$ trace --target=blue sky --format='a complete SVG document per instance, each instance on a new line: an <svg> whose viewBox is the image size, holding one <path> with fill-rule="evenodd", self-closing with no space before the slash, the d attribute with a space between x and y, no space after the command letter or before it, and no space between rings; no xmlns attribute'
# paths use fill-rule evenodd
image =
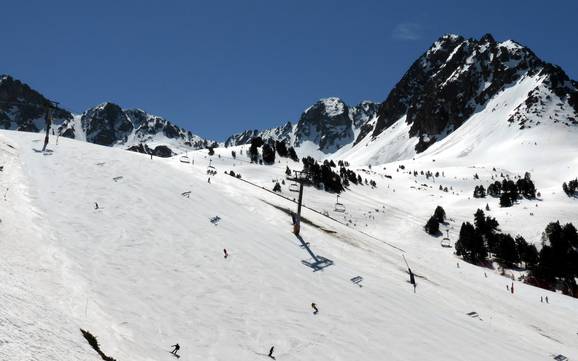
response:
<svg viewBox="0 0 578 361"><path fill-rule="evenodd" d="M0 71L20 79L70 110L78 112L105 101L115 102L125 108L137 107L164 117L204 137L222 140L228 135L242 130L277 126L289 120L296 121L305 108L321 97L339 96L350 105L366 99L382 101L414 60L442 34L451 33L477 38L490 31L497 40L513 39L529 47L544 60L560 65L574 79L578 79L578 1L526 1L517 3L498 1L362 1L270 0L221 1L55 1L8 1L2 5Z"/></svg>

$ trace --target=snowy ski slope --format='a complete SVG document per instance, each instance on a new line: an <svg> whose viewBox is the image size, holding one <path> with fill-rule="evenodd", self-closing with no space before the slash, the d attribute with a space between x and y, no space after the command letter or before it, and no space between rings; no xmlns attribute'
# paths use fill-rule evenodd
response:
<svg viewBox="0 0 578 361"><path fill-rule="evenodd" d="M0 131L0 197L0 360L100 360L78 331L85 328L98 337L104 353L119 360L173 360L169 346L177 342L181 345L181 360L264 360L272 345L278 360L547 360L559 354L578 360L578 300L515 282L515 294L505 291L511 280L492 270L465 264L421 229L437 204L442 205L452 220L447 227L454 242L462 220L472 220L475 209L489 204L503 231L522 234L533 243L549 221L577 222L578 206L562 194L559 181L578 171L576 156L556 158L536 165L534 181L543 195L542 201L524 201L512 208L500 209L495 199L470 199L474 186L496 174L488 163L474 169L465 159L455 164L436 153L437 162L428 157L371 167L363 176L377 181L377 189L355 185L340 198L348 210L344 213L333 212L334 196L308 187L305 191L304 221L301 234L313 252L335 262L317 273L301 262L311 258L291 231L290 216L282 210L295 209L288 183L282 186L282 193L288 200L266 191L284 177L285 164L296 170L300 165L283 159L273 166L250 165L237 147L238 159L231 159L231 149L216 149L217 154L209 159L206 150L188 153L194 164L180 162L180 157L162 159L62 138L45 154L40 151L42 135ZM396 171L398 163L408 168L445 172L436 182L453 187L454 194L437 191L438 183ZM413 292L402 254L418 277L417 293ZM528 166L518 163L508 170L503 163L497 171L517 174ZM208 184L206 171L210 160L218 172ZM565 171L546 179L547 173L562 166ZM230 170L241 174L244 182L223 173ZM362 276L361 287L350 282L350 278ZM320 314L312 315L311 302L319 306ZM209 221L216 215L222 219L216 226ZM540 296L548 296L550 304L540 303ZM551 167L540 173L538 165ZM231 255L224 260L223 248ZM472 179L476 171L482 180Z"/></svg>

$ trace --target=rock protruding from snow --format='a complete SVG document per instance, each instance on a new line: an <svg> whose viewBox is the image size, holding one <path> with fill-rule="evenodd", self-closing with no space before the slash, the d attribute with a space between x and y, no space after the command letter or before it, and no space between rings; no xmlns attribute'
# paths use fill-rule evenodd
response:
<svg viewBox="0 0 578 361"><path fill-rule="evenodd" d="M104 103L88 110L81 116L81 124L83 132L86 134L86 141L100 145L111 146L118 144L122 144L126 143L129 135L134 130L134 126L123 111L121 107L112 103Z"/></svg>

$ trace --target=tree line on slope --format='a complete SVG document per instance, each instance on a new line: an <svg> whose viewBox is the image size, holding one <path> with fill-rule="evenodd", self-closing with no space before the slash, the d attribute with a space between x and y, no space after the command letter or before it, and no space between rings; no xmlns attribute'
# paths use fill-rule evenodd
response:
<svg viewBox="0 0 578 361"><path fill-rule="evenodd" d="M487 192L483 185L475 186L473 194L474 198L484 198L488 195L500 198L500 207L509 207L516 203L522 196L528 199L535 199L537 194L536 189L529 172L526 172L523 178L519 179L515 182L509 179L503 179L502 182L496 181L488 186ZM479 179L476 174L474 178Z"/></svg>
<svg viewBox="0 0 578 361"><path fill-rule="evenodd" d="M562 185L562 188L564 192L569 197L574 197L578 196L578 178L577 178L566 183L565 181Z"/></svg>
<svg viewBox="0 0 578 361"><path fill-rule="evenodd" d="M564 294L578 297L578 288L576 281L578 274L578 232L572 223L561 225L559 221L549 223L542 235L540 252L533 244L528 244L524 238L519 235L514 238L510 235L499 231L499 225L495 218L486 215L479 208L474 215L474 224L467 222L462 223L458 239L455 245L456 254L468 262L475 264L485 264L489 261L495 261L505 267L517 267L524 268L529 271L526 282L533 285L552 290L560 289Z"/></svg>
<svg viewBox="0 0 578 361"><path fill-rule="evenodd" d="M251 142L248 153L251 163L265 164L269 165L275 163L276 153L281 157L285 158L289 158L297 162L299 159L293 147L286 145L285 141L274 140L270 139L266 142L260 137L256 137L251 140ZM261 148L261 154L259 154L259 148Z"/></svg>

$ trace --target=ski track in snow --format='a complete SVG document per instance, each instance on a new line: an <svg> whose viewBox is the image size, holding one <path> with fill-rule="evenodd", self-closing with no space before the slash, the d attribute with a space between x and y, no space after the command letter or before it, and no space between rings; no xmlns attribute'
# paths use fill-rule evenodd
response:
<svg viewBox="0 0 578 361"><path fill-rule="evenodd" d="M318 273L301 264L310 257L291 232L290 217L262 201L284 208L296 209L294 204L223 173L232 169L245 179L271 190L274 179L283 179L285 164L296 170L301 166L285 159L271 167L253 165L229 158L231 149L217 149L211 161L218 171L208 184L206 151L188 152L195 164L179 163L179 156L166 160L66 139L50 145L52 156L33 151L42 135L0 131L0 164L6 167L0 175L0 189L11 188L0 210L0 360L96 360L100 359L81 336L80 327L96 335L104 352L118 360L171 360L170 345L180 343L181 360L253 360L274 345L277 360L545 360L558 353L575 359L578 355L577 300L516 282L514 296L505 290L511 280L492 271L461 262L435 238L426 235L421 228L438 203L444 206L449 217L450 238L455 242L461 221L472 220L475 209L489 203L504 232L521 233L532 243L550 220L576 221L578 206L562 196L556 181L542 180L545 174L537 170L535 182L545 197L529 225L527 210L537 202L524 200L513 208L499 209L496 199L469 200L474 186L494 175L489 164L473 169L465 160L455 165L432 149L438 162L426 157L376 166L367 178L376 180L379 187L353 186L339 198L346 206L346 213L333 212L335 196L306 187L303 203L352 226L347 227L304 208L302 215L335 235L302 223L302 236L314 252L335 262ZM434 180L395 171L399 163L410 169L438 169L446 174ZM401 252L357 230L404 249L409 264L418 277L417 293L413 294ZM452 185L456 194L440 192L437 184ZM564 164L577 170L577 161L548 165L552 168ZM351 283L350 278L361 275L363 288ZM281 189L284 196L295 198L286 183ZM316 302L321 313L312 316L310 302ZM540 304L540 295L549 295L550 304ZM208 220L216 215L222 218L217 226ZM222 249L226 248L231 256L224 260ZM190 199L180 194L191 190ZM467 316L476 311L480 319ZM476 171L482 180L472 180Z"/></svg>

